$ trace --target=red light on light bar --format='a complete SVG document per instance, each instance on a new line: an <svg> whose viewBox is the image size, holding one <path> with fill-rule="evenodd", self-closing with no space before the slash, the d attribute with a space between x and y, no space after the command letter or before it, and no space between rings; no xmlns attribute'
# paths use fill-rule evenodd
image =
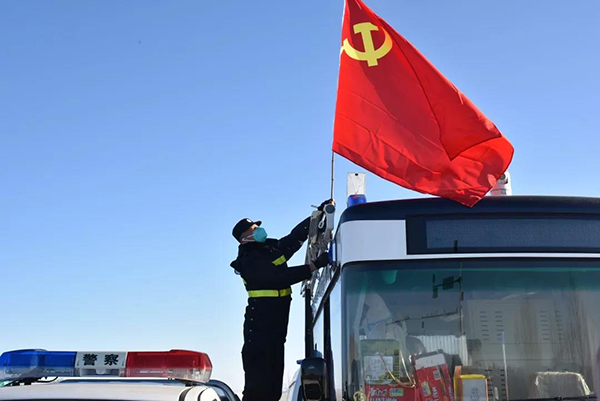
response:
<svg viewBox="0 0 600 401"><path fill-rule="evenodd" d="M126 371L125 375L128 377L166 377L194 381L207 382L210 378L212 371L212 364L208 355L203 353L183 350L173 350L164 352L127 352Z"/></svg>

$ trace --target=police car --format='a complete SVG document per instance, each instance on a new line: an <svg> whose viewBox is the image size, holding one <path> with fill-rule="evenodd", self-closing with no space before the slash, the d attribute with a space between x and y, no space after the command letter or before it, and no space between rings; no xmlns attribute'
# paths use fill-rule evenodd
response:
<svg viewBox="0 0 600 401"><path fill-rule="evenodd" d="M193 351L175 350L160 352L74 352L35 350L18 350L3 353L0 357L0 400L87 400L155 401L240 401L226 384L210 379L212 371L212 364L207 354Z"/></svg>

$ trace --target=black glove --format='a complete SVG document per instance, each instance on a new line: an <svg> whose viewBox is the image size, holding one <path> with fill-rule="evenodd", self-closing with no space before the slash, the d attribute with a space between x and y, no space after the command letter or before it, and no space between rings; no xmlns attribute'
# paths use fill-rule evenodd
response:
<svg viewBox="0 0 600 401"><path fill-rule="evenodd" d="M324 207L328 204L333 203L333 199L329 199L324 201L323 201L317 209L319 211L323 211Z"/></svg>
<svg viewBox="0 0 600 401"><path fill-rule="evenodd" d="M313 263L317 268L321 268L327 266L329 263L329 254L326 250L314 260Z"/></svg>

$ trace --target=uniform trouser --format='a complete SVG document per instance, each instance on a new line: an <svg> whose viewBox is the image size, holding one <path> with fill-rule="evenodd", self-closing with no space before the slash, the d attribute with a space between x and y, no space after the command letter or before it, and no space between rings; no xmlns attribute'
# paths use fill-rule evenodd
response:
<svg viewBox="0 0 600 401"><path fill-rule="evenodd" d="M284 372L284 350L287 333L287 328L289 316L289 309L291 298L279 299L273 302L265 303L261 305L256 302L249 306L249 313L247 313L244 331L245 342L242 351L243 366L245 374L245 385L243 393L243 401L277 401L281 398Z"/></svg>
<svg viewBox="0 0 600 401"><path fill-rule="evenodd" d="M245 372L245 385L243 395L243 401L277 401L281 398L284 369L284 343L280 342L274 343L258 343L244 344L242 352L243 367Z"/></svg>

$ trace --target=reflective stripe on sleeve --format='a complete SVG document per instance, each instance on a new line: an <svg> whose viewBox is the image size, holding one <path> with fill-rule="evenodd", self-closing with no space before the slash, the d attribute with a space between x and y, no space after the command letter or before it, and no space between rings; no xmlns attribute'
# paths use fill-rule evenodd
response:
<svg viewBox="0 0 600 401"><path fill-rule="evenodd" d="M283 264L287 261L286 260L285 256L281 256L272 262L275 266L278 266Z"/></svg>

